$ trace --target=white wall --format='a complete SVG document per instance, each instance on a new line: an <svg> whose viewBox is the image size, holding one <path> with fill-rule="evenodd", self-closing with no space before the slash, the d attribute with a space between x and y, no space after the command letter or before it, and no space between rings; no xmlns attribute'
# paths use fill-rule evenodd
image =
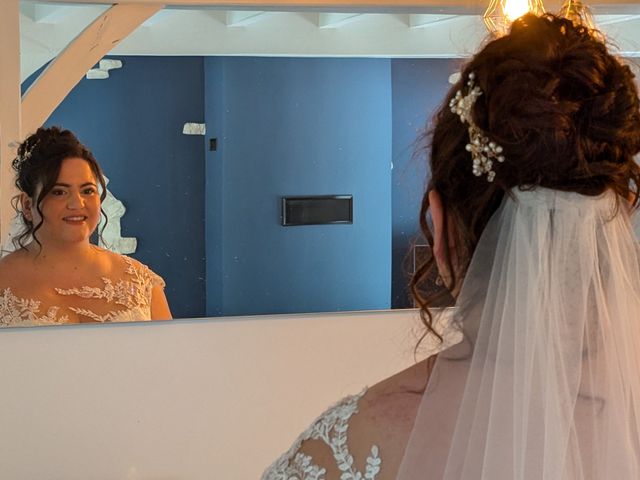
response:
<svg viewBox="0 0 640 480"><path fill-rule="evenodd" d="M112 480L255 479L322 410L345 395L356 392L412 364L418 322L414 311L375 312L187 320L140 324L89 325L0 330L0 479L107 479Z"/></svg>

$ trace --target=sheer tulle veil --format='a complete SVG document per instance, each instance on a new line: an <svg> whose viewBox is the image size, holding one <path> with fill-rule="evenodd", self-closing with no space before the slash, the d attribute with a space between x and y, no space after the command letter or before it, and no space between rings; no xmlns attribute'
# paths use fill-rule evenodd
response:
<svg viewBox="0 0 640 480"><path fill-rule="evenodd" d="M399 480L569 480L640 479L640 253L628 205L611 191L597 197L538 188L528 191L512 190L488 223L473 256L445 336L463 331L463 341L440 353L423 398L399 472Z"/></svg>

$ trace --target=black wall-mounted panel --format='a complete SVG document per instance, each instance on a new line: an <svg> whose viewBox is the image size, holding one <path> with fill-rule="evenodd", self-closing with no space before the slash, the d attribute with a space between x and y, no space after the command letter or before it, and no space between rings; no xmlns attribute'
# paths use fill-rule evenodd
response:
<svg viewBox="0 0 640 480"><path fill-rule="evenodd" d="M308 225L337 224L353 224L353 195L333 195L330 196L282 197L282 226Z"/></svg>

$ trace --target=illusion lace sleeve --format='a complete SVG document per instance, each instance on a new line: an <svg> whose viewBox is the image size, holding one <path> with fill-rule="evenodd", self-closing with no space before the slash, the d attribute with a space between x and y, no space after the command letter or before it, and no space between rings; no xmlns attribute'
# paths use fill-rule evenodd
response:
<svg viewBox="0 0 640 480"><path fill-rule="evenodd" d="M348 397L326 411L305 431L298 437L290 449L274 462L263 474L262 480L324 480L326 476L326 469L321 465L317 465L312 457L302 452L301 447L305 440L319 440L330 448L336 465L341 472L341 480L374 480L380 470L381 461L378 446L372 445L366 461L365 473L358 471L354 465L354 459L349 450L347 443L347 437L350 419L358 410L358 403L366 391L359 394Z"/></svg>
<svg viewBox="0 0 640 480"><path fill-rule="evenodd" d="M166 283L163 278L152 270L147 266L143 264L140 264L140 268L144 271L144 276L146 276L148 283L153 287L159 286L163 288L166 288Z"/></svg>
<svg viewBox="0 0 640 480"><path fill-rule="evenodd" d="M43 305L43 301L37 298L23 298L16 296L9 287L0 292L0 327L50 325L68 323L70 315L74 314L80 319L103 323L151 320L151 311L152 289L157 286L165 287L165 281L147 266L129 257L122 256L125 263L125 272L116 278L100 277L101 286L83 286L68 288L52 288L53 292L61 297L81 299L82 305L71 305L67 302L63 305Z"/></svg>

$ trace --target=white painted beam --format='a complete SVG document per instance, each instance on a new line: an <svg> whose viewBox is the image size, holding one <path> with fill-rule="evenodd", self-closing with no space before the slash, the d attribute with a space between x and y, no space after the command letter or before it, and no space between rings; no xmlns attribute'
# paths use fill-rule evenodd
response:
<svg viewBox="0 0 640 480"><path fill-rule="evenodd" d="M320 12L318 15L318 27L322 29L325 28L338 28L352 22L363 14L357 13L332 13Z"/></svg>
<svg viewBox="0 0 640 480"><path fill-rule="evenodd" d="M445 22L456 18L456 15L448 15L426 14L409 14L409 28L417 28L424 27L438 23Z"/></svg>
<svg viewBox="0 0 640 480"><path fill-rule="evenodd" d="M0 222L0 235L3 241L8 232L10 222L14 215L13 209L11 205L11 198L15 195L14 178L11 162L15 155L15 143L21 139L20 124L20 43L19 14L20 16L19 0L4 0L0 17L0 81Z"/></svg>
<svg viewBox="0 0 640 480"><path fill-rule="evenodd" d="M267 16L267 12L261 11L246 11L230 11L226 12L226 19L225 24L229 27L243 27L262 20Z"/></svg>
<svg viewBox="0 0 640 480"><path fill-rule="evenodd" d="M112 55L171 55L276 56L313 57L317 56L344 57L414 57L447 58L465 56L474 51L487 34L485 26L479 16L459 16L449 22L444 22L421 29L408 29L405 15L370 14L342 29L320 29L317 25L317 13L283 12L271 14L268 21L258 23L255 27L243 29L226 27L219 16L208 15L196 10L177 11L171 21L171 30L139 29L113 50Z"/></svg>
<svg viewBox="0 0 640 480"><path fill-rule="evenodd" d="M635 15L609 15L601 18L597 16L594 19L596 26L601 26L617 24L621 23L625 23L633 21L640 19L640 13Z"/></svg>
<svg viewBox="0 0 640 480"><path fill-rule="evenodd" d="M142 23L141 27L155 27L160 26L170 18L171 18L172 14L171 10L164 9L157 12L144 22Z"/></svg>
<svg viewBox="0 0 640 480"><path fill-rule="evenodd" d="M111 51L118 43L147 19L163 8L161 4L116 4L99 17L80 34L47 68L27 91L22 101L22 132L26 135L40 127L84 75L92 67L105 55Z"/></svg>
<svg viewBox="0 0 640 480"><path fill-rule="evenodd" d="M21 3L19 9L20 7L20 13L33 21L35 21L35 16L36 4L32 3Z"/></svg>
<svg viewBox="0 0 640 480"><path fill-rule="evenodd" d="M71 15L74 7L67 5L58 5L35 3L22 3L20 6L20 10L22 14L27 16L33 21L37 23L58 23L63 21Z"/></svg>
<svg viewBox="0 0 640 480"><path fill-rule="evenodd" d="M34 21L42 23L58 23L62 21L72 14L73 7L65 6L42 4L36 4L34 11Z"/></svg>

